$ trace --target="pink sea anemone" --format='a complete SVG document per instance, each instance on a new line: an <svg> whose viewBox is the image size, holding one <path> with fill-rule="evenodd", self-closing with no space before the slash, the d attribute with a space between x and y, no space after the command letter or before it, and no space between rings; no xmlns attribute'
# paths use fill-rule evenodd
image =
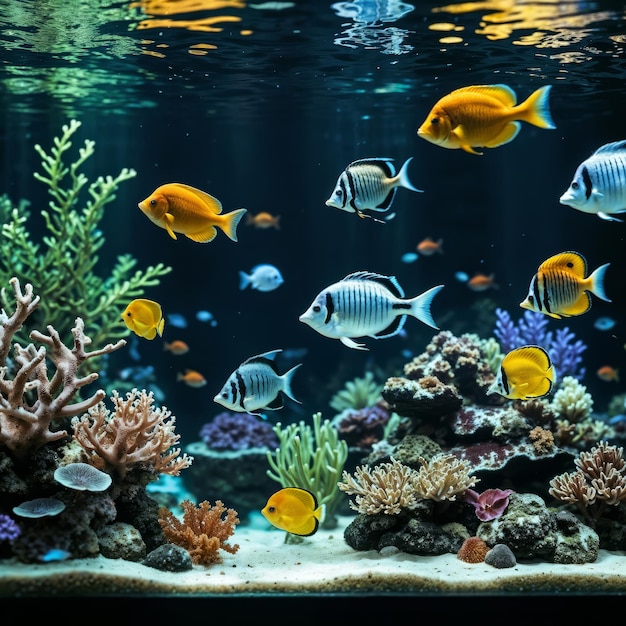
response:
<svg viewBox="0 0 626 626"><path fill-rule="evenodd" d="M506 509L509 503L509 497L513 492L512 490L488 489L480 494L471 489L466 489L464 493L464 499L475 508L476 516L482 521L489 521L500 517Z"/></svg>

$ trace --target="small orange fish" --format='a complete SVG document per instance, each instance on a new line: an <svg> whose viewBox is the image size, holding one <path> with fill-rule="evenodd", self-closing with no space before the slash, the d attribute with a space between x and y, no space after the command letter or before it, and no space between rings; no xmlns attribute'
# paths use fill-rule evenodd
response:
<svg viewBox="0 0 626 626"><path fill-rule="evenodd" d="M436 243L434 240L429 237L424 238L416 247L417 252L425 256L429 256L435 253L443 254L442 243L443 245L443 239L440 238Z"/></svg>
<svg viewBox="0 0 626 626"><path fill-rule="evenodd" d="M488 276L484 274L476 274L466 282L470 290L478 292L485 291L491 288L496 289L500 287L494 282L494 273Z"/></svg>
<svg viewBox="0 0 626 626"><path fill-rule="evenodd" d="M203 375L199 372L191 369L186 369L184 373L177 373L177 382L182 381L186 384L191 387L198 388L203 386L207 384L207 382Z"/></svg>
<svg viewBox="0 0 626 626"><path fill-rule="evenodd" d="M171 342L164 342L163 350L171 352L174 355L181 355L185 354L189 351L189 347L187 343L181 340L174 340Z"/></svg>
<svg viewBox="0 0 626 626"><path fill-rule="evenodd" d="M122 312L121 317L128 329L134 332L139 336L150 340L154 339L156 335L162 336L164 325L164 319L162 313L161 306L157 303L151 300L145 299L135 299L129 303L125 310Z"/></svg>
<svg viewBox="0 0 626 626"><path fill-rule="evenodd" d="M253 216L248 212L246 219L246 225L251 225L257 228L264 229L271 228L275 228L276 230L280 230L280 215L275 216L268 212L260 212Z"/></svg>
<svg viewBox="0 0 626 626"><path fill-rule="evenodd" d="M602 380L606 382L619 382L619 370L609 365L604 365L598 369L596 373L598 377Z"/></svg>
<svg viewBox="0 0 626 626"><path fill-rule="evenodd" d="M232 241L237 241L236 229L247 209L237 209L229 213L221 214L222 210L221 201L207 193L188 185L177 183L169 183L159 187L147 198L138 204L143 213L154 223L167 231L171 238L177 239L176 233L183 234L190 239L197 242L204 243L212 241L217 233L216 227L220 228Z"/></svg>
<svg viewBox="0 0 626 626"><path fill-rule="evenodd" d="M532 93L524 102L516 106L517 96L511 88L503 84L469 86L454 90L436 103L417 131L418 136L432 143L448 149L461 149L472 154L482 154L473 148L478 147L494 148L512 141L521 129L521 120L541 128L552 129L556 128L552 120L549 109L549 101L550 85L545 86Z"/></svg>
<svg viewBox="0 0 626 626"><path fill-rule="evenodd" d="M270 497L266 505L261 511L264 517L275 527L295 535L308 536L315 534L324 518L325 505L319 506L317 499L313 493L304 489L292 487L279 490Z"/></svg>

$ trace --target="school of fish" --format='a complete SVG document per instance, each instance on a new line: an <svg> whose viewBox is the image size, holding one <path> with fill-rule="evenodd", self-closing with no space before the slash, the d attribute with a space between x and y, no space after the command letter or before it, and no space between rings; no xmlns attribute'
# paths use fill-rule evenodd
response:
<svg viewBox="0 0 626 626"><path fill-rule="evenodd" d="M433 300L445 285L432 286L416 296L407 297L396 276L355 268L341 279L321 289L297 319L323 337L339 340L344 346L357 350L370 350L362 340L380 340L406 334L405 324L409 316L438 331L432 312ZM496 149L516 139L525 123L541 129L556 129L549 103L551 84L534 89L520 104L514 90L506 84L479 84L459 87L437 99L417 129L418 137L436 146L481 156L481 148ZM281 230L281 216L265 210L253 214L243 207L223 214L221 201L207 192L183 183L167 183L158 187L137 205L153 224L165 230L173 241L180 234L197 243L213 242L219 229L233 242L238 242L237 227L245 215L245 224L258 230ZM579 251L569 250L555 254L540 263L519 306L558 320L587 313L592 308L592 295L611 304L605 288L608 261L589 273L586 258ZM384 225L397 216L390 211L400 187L418 194L425 192L412 183L408 173L414 157L407 157L398 171L391 157L354 158L340 174L325 205ZM577 167L568 188L558 199L560 204L608 221L621 222L617 215L626 212L626 140L617 140L599 147ZM277 363L284 351L280 348L245 358L228 376L212 401L230 410L265 417L263 411L283 409L286 398L300 405L291 385L302 363L281 369ZM558 384L557 373L548 350L539 345L525 345L511 350L503 357L488 392L513 401L522 401L549 396ZM318 504L317 495L299 485L285 487L270 496L261 513L272 526L295 535L310 536L316 533L324 518L325 507ZM129 331L148 341L164 335L165 318L160 304L147 298L131 300L120 316ZM239 270L239 290L273 291L285 283L279 267L266 263L253 266L250 272ZM443 256L443 238L425 237L401 258L404 263L412 263L421 256ZM499 288L493 273L476 273L472 276L459 270L454 276L476 293ZM188 367L177 373L176 380L196 389L208 384L202 373ZM163 343L163 349L178 357L188 354L191 346L180 337ZM597 369L597 377L604 381L619 381L618 369L607 364ZM611 329L616 321L605 315L593 325L600 330ZM170 313L172 326L185 327L174 323L175 313Z"/></svg>

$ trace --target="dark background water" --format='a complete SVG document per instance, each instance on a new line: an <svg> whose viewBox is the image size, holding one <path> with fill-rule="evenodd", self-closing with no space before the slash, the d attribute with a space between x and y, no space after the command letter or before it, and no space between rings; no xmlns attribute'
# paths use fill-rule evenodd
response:
<svg viewBox="0 0 626 626"><path fill-rule="evenodd" d="M31 175L41 166L32 145L48 147L70 118L82 121L74 143L95 139L97 151L84 169L90 179L133 167L138 176L122 184L101 225L106 237L99 272L107 276L117 255L130 251L142 267L163 261L174 270L145 295L160 302L165 313L183 313L190 321L186 330L166 325L163 340L184 339L192 348L187 355L175 357L163 352L162 340L139 341L140 365L152 364L166 404L177 417L184 444L197 438L200 427L222 409L211 400L233 369L247 357L276 348L306 350L292 387L302 406L291 403L269 418L283 422L309 417L315 410L332 417L329 399L347 381L373 368L381 384L386 376L400 374L408 351L419 355L434 332L414 319L406 321L407 336L368 342L370 352L353 351L299 323L298 318L319 291L352 271L367 270L397 276L408 297L445 283L433 302L433 316L443 329L491 335L494 306L504 307L517 319L532 276L543 259L563 250L578 250L587 258L590 269L611 261L606 288L612 304L594 298L592 310L582 317L550 322L551 330L567 325L590 346L585 354L586 378L598 411L605 411L612 394L623 393L623 384L599 382L594 372L603 364L624 365L624 224L603 221L559 204L558 198L568 186L576 166L602 144L626 137L624 110L624 11L621 3L519 3L504 12L496 3L442 5L422 1L396 20L388 16L412 5L390 2L324 3L309 1L281 9L237 2L17 2L1 1L0 192L30 200L35 220L48 201L46 188ZM479 156L440 148L417 137L416 130L436 101L451 90L464 85L506 83L516 91L520 101L542 85L553 84L550 100L556 130L543 130L525 124L515 141ZM237 244L220 233L208 245L170 237L141 214L136 205L162 183L175 181L194 185L220 198L226 211L239 207L281 215L282 230L256 230L241 224ZM339 174L351 160L374 156L393 157L399 166L411 155L410 178L423 194L399 189L393 207L397 217L383 226L324 206ZM238 271L269 262L280 267L286 283L271 293L238 290ZM400 258L426 236L443 239L444 253L406 264ZM454 278L455 272L494 274L499 289L477 294ZM176 373L188 367L201 371L209 383L195 390L176 382ZM595 330L592 323L602 314L615 318L619 324L609 333ZM350 18L359 9L379 12L380 19L367 25ZM126 349L113 356L112 369L137 364ZM218 322L214 327L194 320L197 310L209 310ZM446 33L429 27L442 21L464 29ZM459 36L458 43L441 43L445 36Z"/></svg>

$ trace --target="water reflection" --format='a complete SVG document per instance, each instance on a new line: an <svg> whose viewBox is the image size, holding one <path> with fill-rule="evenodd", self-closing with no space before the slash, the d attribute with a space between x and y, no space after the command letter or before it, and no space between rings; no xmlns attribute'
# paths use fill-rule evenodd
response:
<svg viewBox="0 0 626 626"><path fill-rule="evenodd" d="M354 48L361 46L371 49L379 49L382 53L397 55L404 54L413 50L413 46L405 42L406 37L414 32L392 26L384 26L385 23L394 22L415 9L414 5L395 0L355 0L351 2L340 2L332 4L331 7L339 17L350 18L355 25L343 24L346 28L334 39L334 43L347 47Z"/></svg>

